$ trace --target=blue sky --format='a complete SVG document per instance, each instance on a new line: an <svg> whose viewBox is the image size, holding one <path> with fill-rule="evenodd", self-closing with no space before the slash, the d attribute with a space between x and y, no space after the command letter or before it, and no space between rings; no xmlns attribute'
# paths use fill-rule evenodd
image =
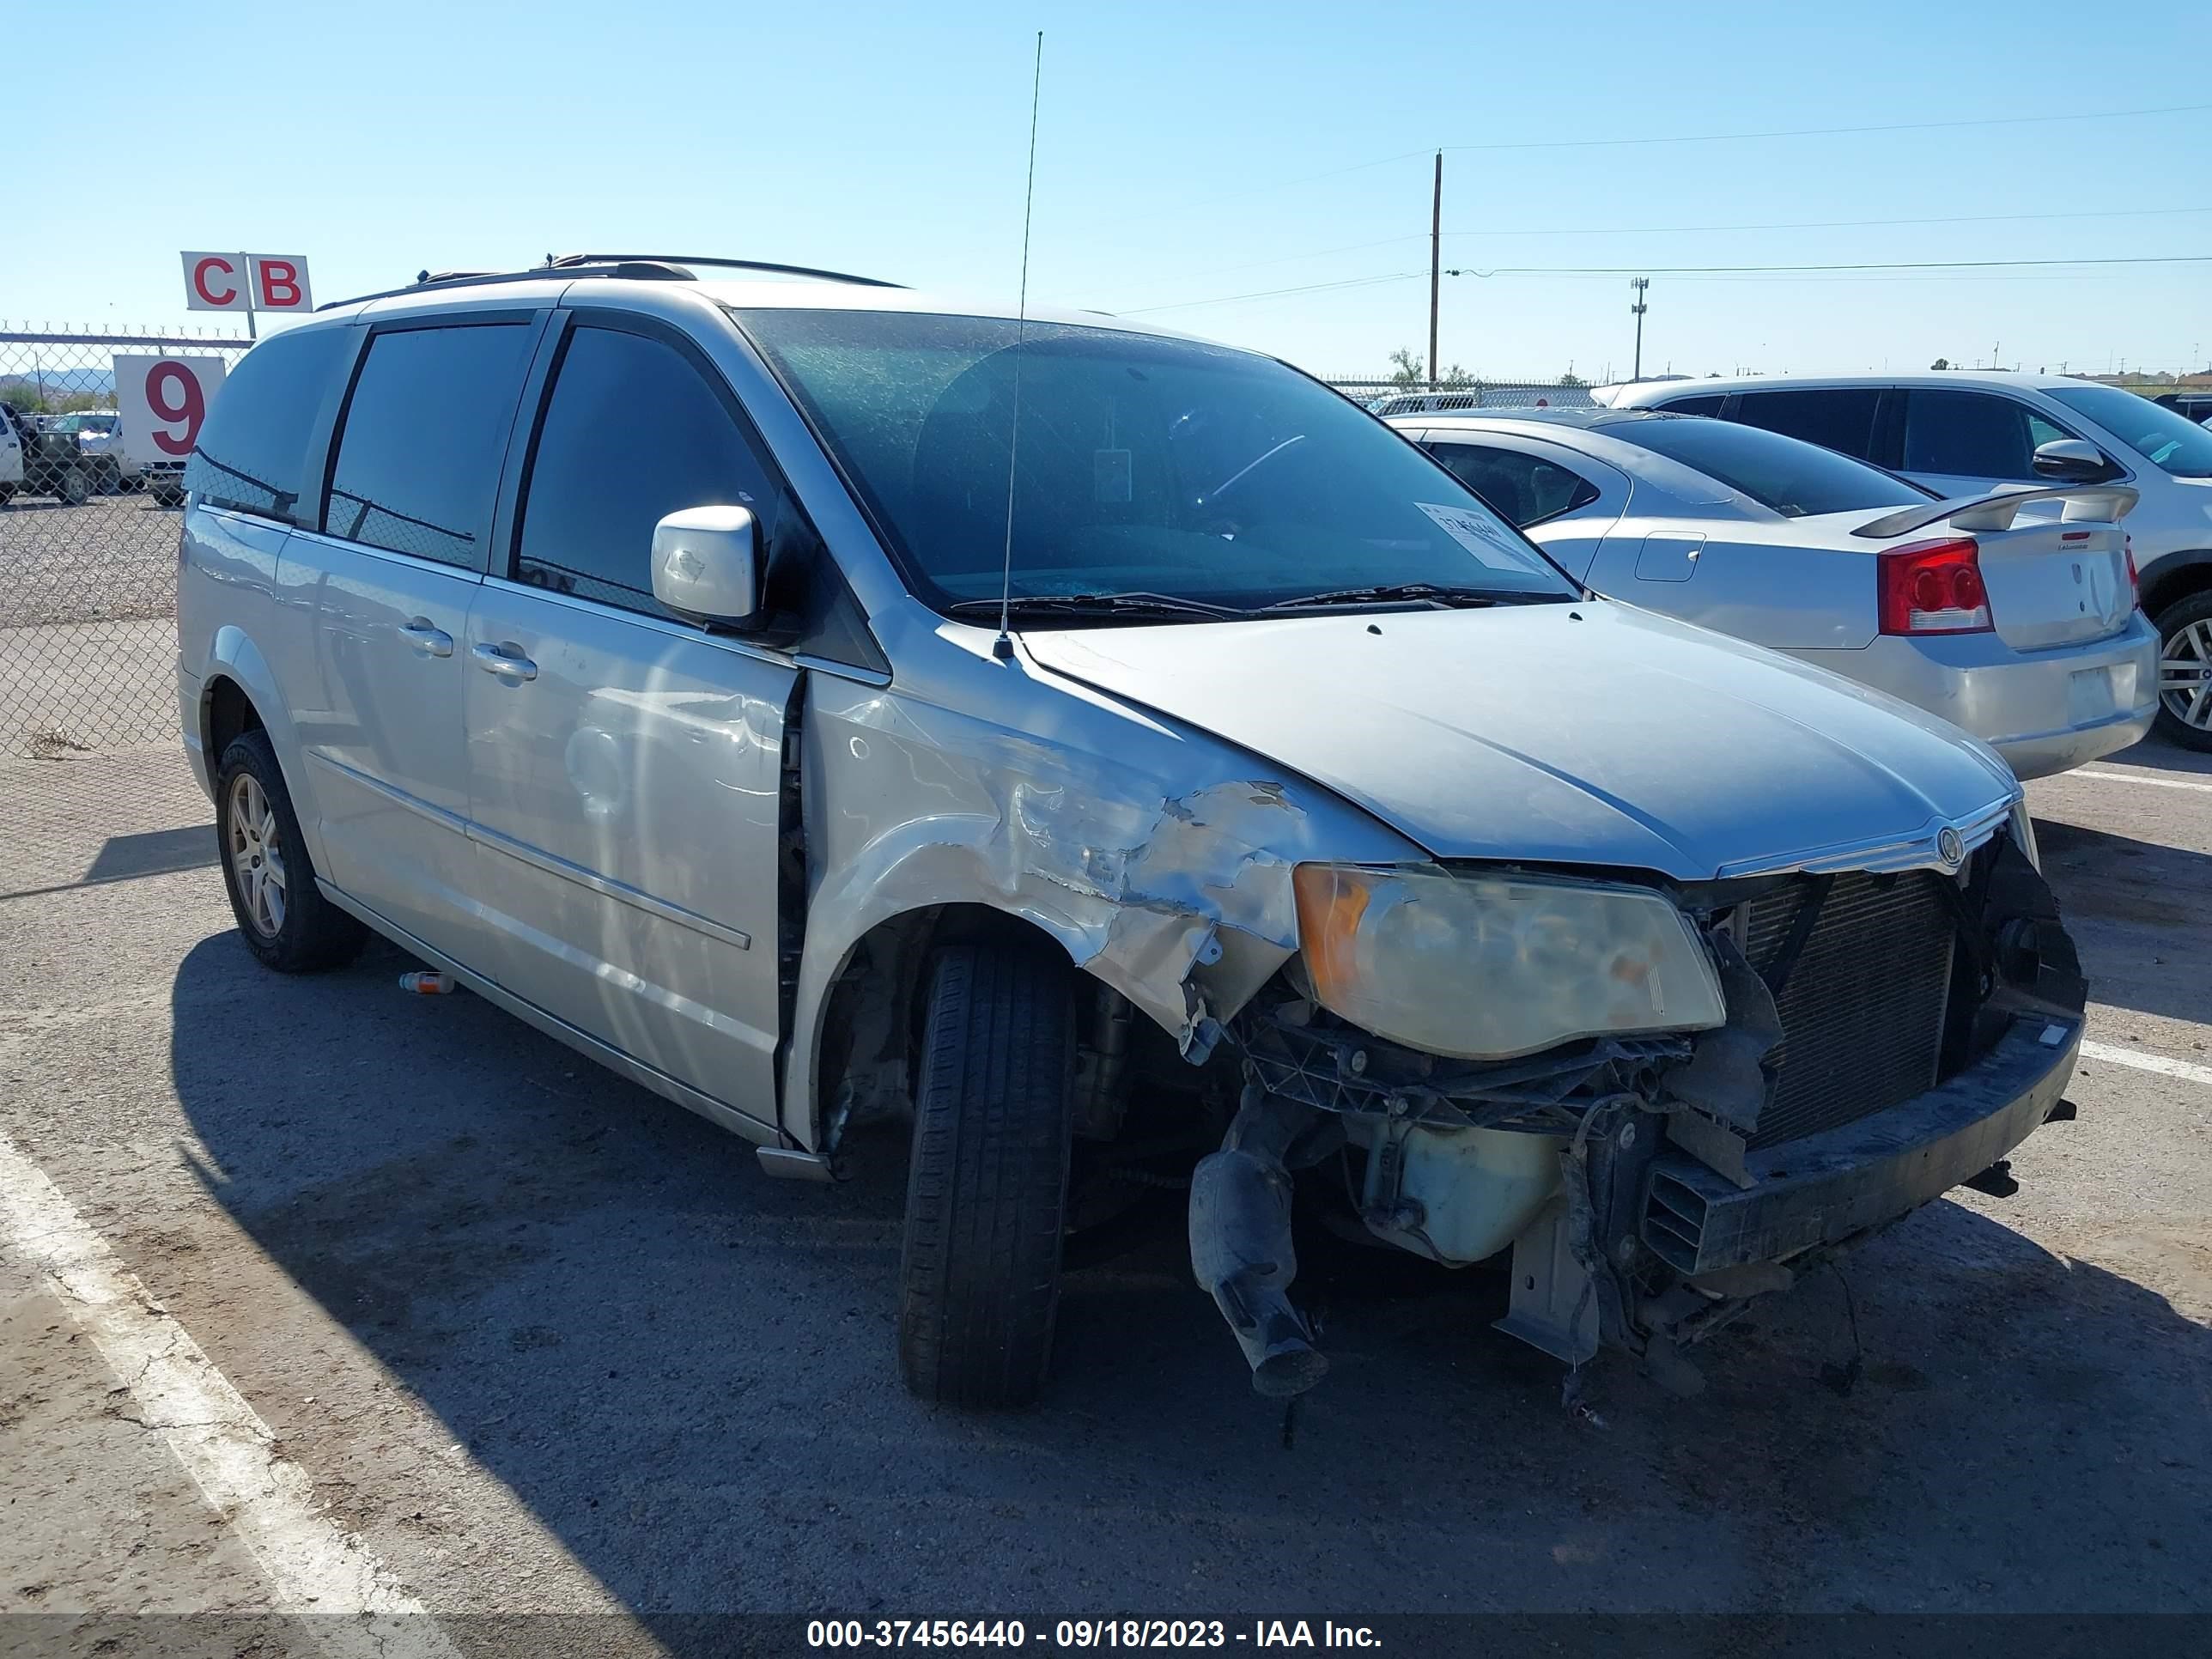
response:
<svg viewBox="0 0 2212 1659"><path fill-rule="evenodd" d="M34 5L12 19L9 109L50 189L15 189L0 228L0 319L33 324L183 321L180 248L307 253L319 300L395 284L420 269L516 264L575 248L720 252L862 270L920 285L1011 297L1018 269L1033 31L1047 33L1031 292L1039 301L1133 312L1338 374L1380 371L1394 347L1425 348L1430 153L1437 145L1495 147L2212 105L2212 7L1957 0L1907 5L1527 4L837 5L392 0L367 9L304 0L237 27L179 26L173 7L109 0L97 9ZM2186 114L1760 140L1454 149L1445 161L1445 263L1474 270L2212 254L2212 107ZM1936 356L2092 370L2212 358L2212 264L1787 279L1654 276L1645 333L1646 372L1923 367ZM1444 280L1442 358L1487 375L1627 373L1632 334L1626 276L1497 275ZM1187 303L1409 272L1420 276L1224 303Z"/></svg>

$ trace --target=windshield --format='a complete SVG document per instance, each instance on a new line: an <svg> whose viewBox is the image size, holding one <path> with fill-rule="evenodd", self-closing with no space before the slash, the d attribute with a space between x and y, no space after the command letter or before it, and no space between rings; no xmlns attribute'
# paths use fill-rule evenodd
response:
<svg viewBox="0 0 2212 1659"><path fill-rule="evenodd" d="M1929 491L1838 452L1758 428L1698 416L1662 416L1604 421L1596 427L1605 436L1660 453L1725 484L1778 514L1791 518L1917 504L1932 498Z"/></svg>
<svg viewBox="0 0 2212 1659"><path fill-rule="evenodd" d="M1575 597L1563 575L1437 464L1346 399L1280 364L1243 351L1088 326L1030 323L1018 355L1013 319L896 313L762 309L738 314L874 514L911 586L938 608L998 599L1007 550L1008 469L1018 354L1020 361L1018 469L1013 482L1011 592L1016 599L1130 593L1243 611L1353 588L1429 586L1516 599Z"/></svg>
<svg viewBox="0 0 2212 1659"><path fill-rule="evenodd" d="M2118 387L2085 385L2048 389L2050 396L2089 417L2154 465L2176 477L2212 478L2212 432L2148 399Z"/></svg>

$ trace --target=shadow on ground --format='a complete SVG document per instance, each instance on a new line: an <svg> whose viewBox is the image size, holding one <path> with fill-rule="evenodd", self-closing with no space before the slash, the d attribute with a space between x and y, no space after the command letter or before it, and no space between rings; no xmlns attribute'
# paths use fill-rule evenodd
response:
<svg viewBox="0 0 2212 1659"><path fill-rule="evenodd" d="M2191 774L2212 777L2212 752L2192 750L2154 735L2122 750L2105 757L2093 763L2099 768L2130 767L2166 772Z"/></svg>
<svg viewBox="0 0 2212 1659"><path fill-rule="evenodd" d="M192 949L174 981L174 1085L211 1162L207 1186L261 1248L416 1395L592 1573L678 1653L705 1651L694 1613L729 1609L869 1615L1694 1608L2203 1608L2211 1335L2135 1283L2059 1258L1969 1209L1941 1203L1869 1246L1850 1268L1866 1369L1848 1397L1823 1386L1821 1369L1852 1351L1841 1282L1824 1274L1705 1350L1709 1392L1675 1401L1609 1360L1589 1370L1589 1416L1563 1410L1559 1367L1489 1330L1498 1286L1478 1274L1395 1273L1383 1294L1338 1273L1325 1341L1335 1370L1304 1409L1291 1450L1170 1236L1068 1285L1057 1384L1034 1413L981 1417L921 1407L901 1391L891 1341L902 1176L896 1137L872 1143L853 1182L828 1188L766 1180L747 1146L605 1073L471 997L405 998L392 984L407 959L378 945L354 969L316 980L267 976L227 933ZM365 1523L438 1498L362 1482L351 1498Z"/></svg>
<svg viewBox="0 0 2212 1659"><path fill-rule="evenodd" d="M2054 819L2037 818L2035 830L2045 872L2059 897L2064 918L2081 947L2094 1001L2179 1020L2212 1024L2212 972L2205 971L2201 943L2212 907L2212 855L2120 836Z"/></svg>

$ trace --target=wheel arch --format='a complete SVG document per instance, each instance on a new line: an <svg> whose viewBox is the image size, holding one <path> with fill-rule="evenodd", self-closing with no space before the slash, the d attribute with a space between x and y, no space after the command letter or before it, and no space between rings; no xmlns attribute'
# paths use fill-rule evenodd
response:
<svg viewBox="0 0 2212 1659"><path fill-rule="evenodd" d="M267 732L313 861L319 868L325 868L313 779L299 761L300 750L295 727L278 691L275 673L255 641L235 624L226 624L216 633L201 683L198 733L204 748L210 783L220 768L222 750L243 731L259 729Z"/></svg>
<svg viewBox="0 0 2212 1659"><path fill-rule="evenodd" d="M2140 573L2141 600L2144 613L2155 622L2160 613L2182 599L2212 587L2212 547L2167 553L2154 560Z"/></svg>
<svg viewBox="0 0 2212 1659"><path fill-rule="evenodd" d="M811 1152L826 1152L842 1124L835 1121L842 1107L860 1115L903 1086L927 988L927 966L935 951L949 944L1017 939L1047 945L1082 970L1081 933L1049 927L1036 915L969 897L901 903L872 918L823 969L802 972L782 1091L781 1125L789 1139Z"/></svg>

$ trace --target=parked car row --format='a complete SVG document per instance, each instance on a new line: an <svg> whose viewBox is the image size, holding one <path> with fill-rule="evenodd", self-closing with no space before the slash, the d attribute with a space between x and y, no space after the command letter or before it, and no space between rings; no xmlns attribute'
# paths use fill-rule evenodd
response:
<svg viewBox="0 0 2212 1659"><path fill-rule="evenodd" d="M2035 700L2009 678L2040 651L2104 696L2093 745L2136 706L2114 667L2136 648L2117 482L2047 495L2048 528L2011 498L1941 501L1864 466L1703 419L1620 414L1526 427L1422 413L1421 446L1283 363L1113 319L944 301L858 278L712 282L672 261L583 256L533 273L441 279L330 308L255 347L233 372L192 458L177 603L183 744L215 802L222 873L245 944L277 972L331 967L377 932L545 1033L755 1142L770 1174L835 1180L872 1122L910 1121L897 1348L913 1389L967 1404L1017 1404L1045 1385L1067 1239L1188 1180L1190 1260L1264 1395L1297 1395L1327 1368L1297 1288L1293 1212L1452 1267L1511 1254L1508 1331L1571 1364L1611 1346L1689 1389L1689 1348L1849 1246L1961 1182L2001 1182L2010 1149L2065 1107L2087 994L2011 769L1984 741L1881 689L1975 702L2032 763ZM1670 583L1741 633L1773 633L1777 651L1663 613Z"/></svg>
<svg viewBox="0 0 2212 1659"><path fill-rule="evenodd" d="M2136 494L2126 521L2143 604L2162 641L2156 676L2160 730L2175 743L2212 752L2212 433L2172 410L2121 388L2053 375L1948 373L1904 377L1790 377L1644 384L1604 389L1613 406L1707 416L1802 439L1902 475L1947 498L1972 497L1996 489L2048 484L2124 485ZM2041 520L2067 510L2051 500L2022 505L2022 516Z"/></svg>
<svg viewBox="0 0 2212 1659"><path fill-rule="evenodd" d="M1414 437L1578 580L1613 597L1769 647L1888 693L1949 720L1992 745L2023 780L2071 768L2140 740L2157 711L2158 638L2136 608L2136 580L2120 521L2136 501L2132 487L2107 483L1991 491L1948 500L1859 460L1753 426L1641 409L1503 416L1400 416L1392 424Z"/></svg>
<svg viewBox="0 0 2212 1659"><path fill-rule="evenodd" d="M143 464L131 458L123 438L120 416L113 411L82 411L59 416L35 416L0 403L0 506L19 493L49 495L66 506L80 506L94 495L143 489L161 507L175 507L182 504L184 462L163 459Z"/></svg>

